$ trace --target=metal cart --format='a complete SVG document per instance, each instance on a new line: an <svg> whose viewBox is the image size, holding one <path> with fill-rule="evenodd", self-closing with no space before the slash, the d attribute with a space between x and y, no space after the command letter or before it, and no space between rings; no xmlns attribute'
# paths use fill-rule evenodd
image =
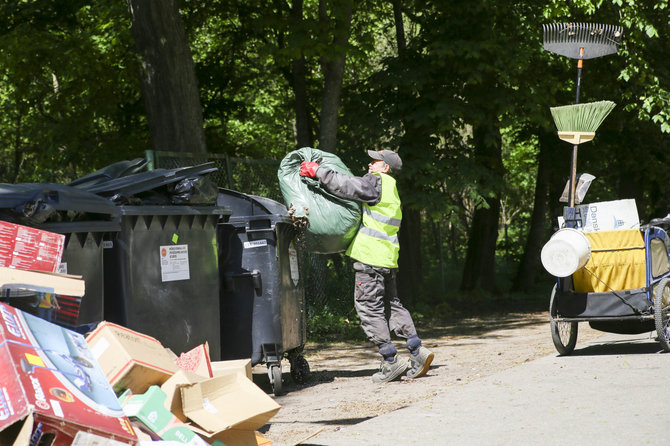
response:
<svg viewBox="0 0 670 446"><path fill-rule="evenodd" d="M670 352L670 264L669 249L670 241L666 232L670 224L670 218L652 220L650 224L640 228L641 242L638 246L619 246L615 243L592 252L592 256L598 253L613 253L623 257L619 259L625 261L627 255L637 255L640 260L642 249L644 254L643 266L639 264L640 287L618 289L610 283L627 275L632 275L631 270L625 267L621 273L614 272L610 277L611 281L594 272L591 260L583 269L563 278L558 278L551 295L549 312L552 339L559 355L571 355L576 345L579 322L588 322L593 329L605 332L624 334L638 334L656 330L658 335L657 339L665 352ZM585 274L590 275L599 290L591 291L575 285ZM580 278L576 277L579 272Z"/></svg>

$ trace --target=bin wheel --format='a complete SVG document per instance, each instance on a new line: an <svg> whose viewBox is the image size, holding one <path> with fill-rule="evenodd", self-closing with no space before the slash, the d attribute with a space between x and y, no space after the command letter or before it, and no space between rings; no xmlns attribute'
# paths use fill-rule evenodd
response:
<svg viewBox="0 0 670 446"><path fill-rule="evenodd" d="M556 305L555 298L557 285L555 284L552 291L550 302L550 307L549 311L550 317L550 325L552 340L556 349L561 356L566 355L570 355L573 351L576 345L578 330L578 322L572 322L556 321L554 317L556 314Z"/></svg>
<svg viewBox="0 0 670 446"><path fill-rule="evenodd" d="M661 280L656 288L654 295L654 313L655 325L659 341L665 352L670 352L670 319L669 315L670 311L670 278L665 278Z"/></svg>
<svg viewBox="0 0 670 446"><path fill-rule="evenodd" d="M273 391L274 395L278 396L283 394L283 390L282 373L281 364L275 363L271 364L268 364L268 374Z"/></svg>
<svg viewBox="0 0 670 446"><path fill-rule="evenodd" d="M310 376L310 369L308 361L301 355L297 355L290 360L291 370L291 376L294 382L299 384L303 384L309 380Z"/></svg>

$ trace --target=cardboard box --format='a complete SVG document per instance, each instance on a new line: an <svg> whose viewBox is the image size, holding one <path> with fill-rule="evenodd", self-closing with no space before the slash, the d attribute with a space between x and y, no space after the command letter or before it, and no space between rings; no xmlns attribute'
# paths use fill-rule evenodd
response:
<svg viewBox="0 0 670 446"><path fill-rule="evenodd" d="M181 396L181 387L203 381L208 378L187 370L179 370L160 387L166 395L165 407L169 410L179 419L184 422L188 422L188 417L184 414ZM210 363L212 370L216 376L221 376L238 373L252 381L251 366L251 359L247 360L238 360L218 361Z"/></svg>
<svg viewBox="0 0 670 446"><path fill-rule="evenodd" d="M153 435L157 439L169 441L174 441L181 444L187 444L190 446L209 446L206 442L165 408L165 404L166 394L157 386L151 386L144 394L138 395L132 395L130 391L126 391L119 399L123 407L124 413L133 420L141 422L146 428L145 432ZM219 441L217 444L223 446Z"/></svg>
<svg viewBox="0 0 670 446"><path fill-rule="evenodd" d="M166 395L164 407L168 408L177 418L186 423L209 443L220 441L228 445L245 446L270 445L271 441L265 438L253 429L249 429L250 424L259 427L265 424L269 418L275 414L279 407L275 402L255 385L251 380L251 360L233 360L229 361L220 361L212 363L215 372L220 377L229 376L229 380L223 382L233 384L222 391L231 393L228 407L230 414L221 416L215 416L222 424L215 429L224 428L218 432L207 431L197 424L197 418L191 418L185 414L182 399L182 388L214 380L202 377L192 372L180 370L160 387ZM240 398L243 406L248 406L246 416L251 419L243 424L239 424L233 428L225 428L226 419L239 407L240 403L234 403L235 398ZM211 396L217 398L213 393L203 397L203 401ZM210 385L216 387L216 381Z"/></svg>
<svg viewBox="0 0 670 446"><path fill-rule="evenodd" d="M49 232L0 220L0 266L30 270L57 272L62 258L65 242L65 235Z"/></svg>
<svg viewBox="0 0 670 446"><path fill-rule="evenodd" d="M189 420L184 413L182 404L180 387L184 385L189 385L206 379L208 379L189 371L185 370L179 370L171 377L167 381L161 385L161 390L166 394L165 407L180 420L185 423Z"/></svg>
<svg viewBox="0 0 670 446"><path fill-rule="evenodd" d="M226 375L232 372L239 373L244 376L246 376L249 380L253 380L252 371L251 359L241 359L237 360L228 360L211 362L212 373L214 377Z"/></svg>
<svg viewBox="0 0 670 446"><path fill-rule="evenodd" d="M129 388L133 394L142 394L152 385L161 385L171 377L178 369L172 358L159 341L154 338L109 322L102 322L86 339L94 356L117 393Z"/></svg>
<svg viewBox="0 0 670 446"><path fill-rule="evenodd" d="M52 446L71 445L78 431L86 431L102 437L109 438L128 444L136 444L136 437L129 421L125 416L112 389L89 349L83 336L4 304L0 303L0 445L22 445L29 444L25 440L31 436L53 435L53 441L39 443Z"/></svg>
<svg viewBox="0 0 670 446"><path fill-rule="evenodd" d="M566 219L575 219L578 223L578 228L585 232L608 231L622 229L634 229L639 228L640 224L635 199L624 199L619 200L578 205L574 207L574 215L566 215L558 218L559 227L562 227ZM570 208L565 207L564 214L570 212Z"/></svg>
<svg viewBox="0 0 670 446"><path fill-rule="evenodd" d="M276 414L280 407L277 403L254 383L239 373L232 373L227 375L208 379L197 383L187 385L180 387L184 414L197 425L193 427L195 431L207 437L211 437L216 434L229 429L249 431L254 431L264 425Z"/></svg>

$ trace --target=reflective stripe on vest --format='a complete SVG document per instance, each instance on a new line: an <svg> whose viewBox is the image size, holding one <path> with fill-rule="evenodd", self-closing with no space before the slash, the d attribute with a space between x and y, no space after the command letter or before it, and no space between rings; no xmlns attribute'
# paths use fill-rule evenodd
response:
<svg viewBox="0 0 670 446"><path fill-rule="evenodd" d="M362 224L347 251L347 255L361 262L374 266L392 268L397 268L397 264L399 249L398 233L402 217L399 197L397 192L395 179L388 175L379 173L374 173L381 178L382 190L380 202L374 206L363 204L363 213Z"/></svg>

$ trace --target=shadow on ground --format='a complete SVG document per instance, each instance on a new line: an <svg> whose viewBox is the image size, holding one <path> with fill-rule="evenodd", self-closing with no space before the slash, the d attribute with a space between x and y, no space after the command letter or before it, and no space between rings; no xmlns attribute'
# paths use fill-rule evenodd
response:
<svg viewBox="0 0 670 446"><path fill-rule="evenodd" d="M641 354L655 354L664 353L663 349L659 343L650 338L650 339L612 341L608 341L601 344L591 345L587 347L579 349L575 349L571 356L607 356Z"/></svg>

